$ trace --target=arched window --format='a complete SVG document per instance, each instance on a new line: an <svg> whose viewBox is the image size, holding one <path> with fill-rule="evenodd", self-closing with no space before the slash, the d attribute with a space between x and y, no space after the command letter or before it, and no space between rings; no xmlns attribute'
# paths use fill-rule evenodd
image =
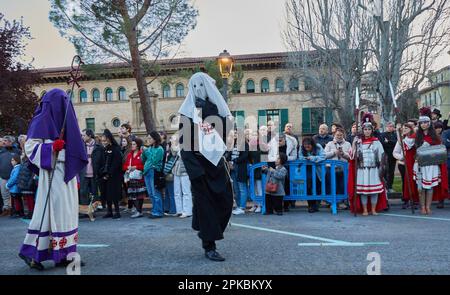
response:
<svg viewBox="0 0 450 295"><path fill-rule="evenodd" d="M278 80L277 78L275 84L276 90L276 92L284 92L284 80L280 78Z"/></svg>
<svg viewBox="0 0 450 295"><path fill-rule="evenodd" d="M306 91L314 89L313 88L313 86L311 78L305 78L304 81L305 89Z"/></svg>
<svg viewBox="0 0 450 295"><path fill-rule="evenodd" d="M246 92L249 93L255 93L255 84L253 80L248 80L246 84Z"/></svg>
<svg viewBox="0 0 450 295"><path fill-rule="evenodd" d="M183 84L177 84L176 89L176 96L179 97L183 97L184 95L184 88Z"/></svg>
<svg viewBox="0 0 450 295"><path fill-rule="evenodd" d="M299 82L297 78L291 78L290 81L289 86L289 90L292 91L299 91Z"/></svg>
<svg viewBox="0 0 450 295"><path fill-rule="evenodd" d="M170 86L166 84L166 85L163 86L163 98L167 98L170 97Z"/></svg>
<svg viewBox="0 0 450 295"><path fill-rule="evenodd" d="M106 88L105 91L105 101L112 101L113 99L113 92L111 88Z"/></svg>
<svg viewBox="0 0 450 295"><path fill-rule="evenodd" d="M270 88L269 90L269 81L267 79L263 79L262 81L261 79L261 93L265 93L269 92Z"/></svg>
<svg viewBox="0 0 450 295"><path fill-rule="evenodd" d="M92 96L93 102L97 102L100 101L100 91L98 89L94 88L92 91Z"/></svg>
<svg viewBox="0 0 450 295"><path fill-rule="evenodd" d="M127 100L126 93L126 89L123 87L119 87L118 92L118 97L119 101L123 101Z"/></svg>
<svg viewBox="0 0 450 295"><path fill-rule="evenodd" d="M88 94L87 96L87 91L83 89L81 91L80 89L79 96L79 100L82 104L83 103L87 102Z"/></svg>
<svg viewBox="0 0 450 295"><path fill-rule="evenodd" d="M112 121L112 125L117 128L120 127L121 123L120 119L116 118L115 117Z"/></svg>

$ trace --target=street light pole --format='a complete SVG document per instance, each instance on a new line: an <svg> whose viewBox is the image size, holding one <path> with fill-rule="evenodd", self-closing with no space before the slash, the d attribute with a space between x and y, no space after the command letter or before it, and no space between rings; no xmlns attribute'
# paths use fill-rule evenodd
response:
<svg viewBox="0 0 450 295"><path fill-rule="evenodd" d="M217 60L218 62L219 68L223 81L222 94L224 99L228 104L228 80L232 73L233 68L234 64L234 60L231 56L227 51L228 50L224 50L223 52L219 54L219 56Z"/></svg>

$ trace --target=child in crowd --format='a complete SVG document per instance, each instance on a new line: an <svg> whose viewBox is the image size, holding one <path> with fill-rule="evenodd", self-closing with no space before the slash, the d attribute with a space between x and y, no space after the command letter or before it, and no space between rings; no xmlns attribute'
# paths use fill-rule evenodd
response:
<svg viewBox="0 0 450 295"><path fill-rule="evenodd" d="M284 166L287 161L287 154L280 152L278 157L275 163L276 167L275 169L270 167L264 166L263 169L263 173L267 173L266 182L266 210L265 215L269 215L273 214L274 209L276 214L280 216L283 215L283 210L282 205L285 194L284 187L285 179L287 174L287 170ZM268 184L270 183L275 186L276 190L272 190L268 191Z"/></svg>

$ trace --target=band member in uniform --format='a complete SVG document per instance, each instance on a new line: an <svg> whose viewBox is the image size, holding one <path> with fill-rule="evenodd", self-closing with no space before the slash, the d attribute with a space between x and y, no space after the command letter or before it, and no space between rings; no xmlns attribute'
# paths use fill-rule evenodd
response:
<svg viewBox="0 0 450 295"><path fill-rule="evenodd" d="M215 85L215 81L205 73L195 73L189 81L189 92L179 111L181 115L180 122L180 134L181 156L190 179L193 197L193 217L192 226L194 230L198 231L198 235L202 242L206 258L215 261L222 261L226 260L216 251L216 241L224 238L223 233L228 224L233 209L233 196L229 174L225 165L224 155L226 148L224 141L228 129L231 130L232 124L227 124L227 118L232 118L230 111L225 101Z"/></svg>

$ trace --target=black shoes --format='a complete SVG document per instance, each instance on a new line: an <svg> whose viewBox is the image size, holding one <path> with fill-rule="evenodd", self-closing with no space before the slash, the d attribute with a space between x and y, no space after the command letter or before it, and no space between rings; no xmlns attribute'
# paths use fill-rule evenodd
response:
<svg viewBox="0 0 450 295"><path fill-rule="evenodd" d="M211 250L209 251L205 251L205 257L212 261L221 262L225 261L225 257L224 259L216 250Z"/></svg>
<svg viewBox="0 0 450 295"><path fill-rule="evenodd" d="M440 201L438 205L437 204L437 209L444 209L444 201Z"/></svg>
<svg viewBox="0 0 450 295"><path fill-rule="evenodd" d="M35 261L21 254L19 254L19 256L31 269L35 269L41 271L45 270L44 269L44 266L39 262L35 262Z"/></svg>
<svg viewBox="0 0 450 295"><path fill-rule="evenodd" d="M114 220L119 220L121 217L120 213L115 213L112 218Z"/></svg>

